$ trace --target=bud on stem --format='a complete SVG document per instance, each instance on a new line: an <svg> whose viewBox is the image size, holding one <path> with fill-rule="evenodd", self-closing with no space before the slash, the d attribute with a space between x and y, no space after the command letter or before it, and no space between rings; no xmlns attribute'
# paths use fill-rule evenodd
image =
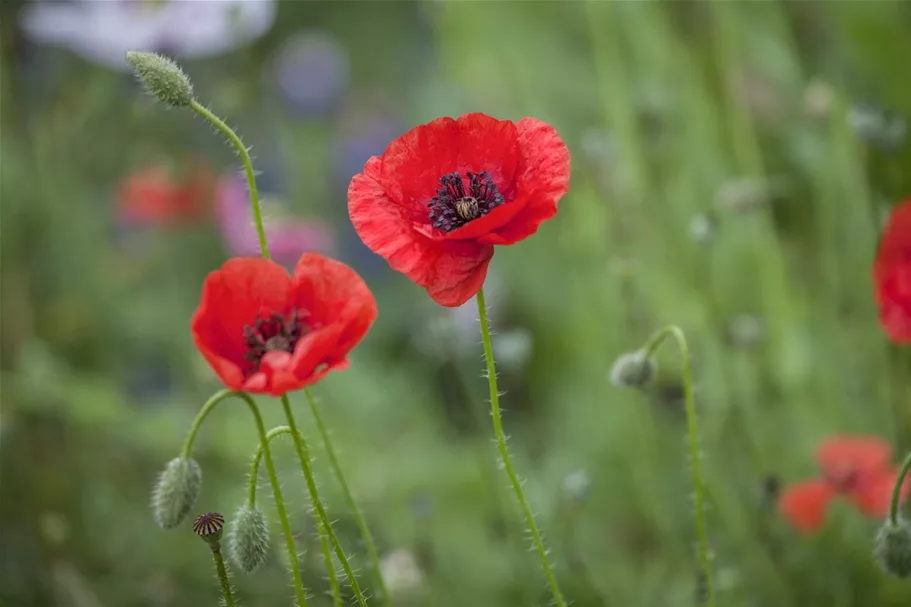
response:
<svg viewBox="0 0 911 607"><path fill-rule="evenodd" d="M194 100L192 83L189 78L177 64L168 58L158 54L144 51L127 51L126 60L144 87L161 101L171 106L178 107L188 106Z"/></svg>

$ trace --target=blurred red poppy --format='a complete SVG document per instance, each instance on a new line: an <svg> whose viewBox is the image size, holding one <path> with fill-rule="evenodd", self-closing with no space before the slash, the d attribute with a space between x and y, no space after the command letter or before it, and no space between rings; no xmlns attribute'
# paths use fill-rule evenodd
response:
<svg viewBox="0 0 911 607"><path fill-rule="evenodd" d="M911 344L911 198L893 209L881 241L874 265L873 273L881 325L891 340L897 343Z"/></svg>
<svg viewBox="0 0 911 607"><path fill-rule="evenodd" d="M203 163L191 163L180 180L176 179L165 166L155 164L145 166L136 170L126 177L119 187L117 195L117 218L125 224L144 226L154 225L161 226L173 226L201 221L209 211L216 175Z"/></svg>
<svg viewBox="0 0 911 607"><path fill-rule="evenodd" d="M892 450L890 445L878 437L854 436L838 436L827 440L820 445L817 451L817 460L822 472L822 477L795 483L785 488L779 500L779 512L799 530L805 533L811 533L823 526L827 504L838 495L844 496L864 515L874 518L882 518L888 514L893 489L899 469L890 465ZM911 489L911 483L906 481L903 485L901 495L903 500Z"/></svg>
<svg viewBox="0 0 911 607"><path fill-rule="evenodd" d="M558 202L569 189L570 152L553 127L535 118L523 118L516 123L473 112L455 119L444 117L412 129L391 143L380 157L370 157L363 171L352 179L348 193L349 214L359 236L370 249L386 259L390 266L426 289L435 302L450 307L461 305L478 292L484 281L494 245L510 245L536 232L540 224L556 215Z"/></svg>
<svg viewBox="0 0 911 607"><path fill-rule="evenodd" d="M206 278L200 303L193 317L191 327L195 344L225 385L233 389L276 396L314 383L332 370L341 370L347 367L347 355L364 336L378 315L373 295L360 277L345 264L314 253L305 253L299 260L291 277L283 267L272 261L259 258L233 258Z"/></svg>

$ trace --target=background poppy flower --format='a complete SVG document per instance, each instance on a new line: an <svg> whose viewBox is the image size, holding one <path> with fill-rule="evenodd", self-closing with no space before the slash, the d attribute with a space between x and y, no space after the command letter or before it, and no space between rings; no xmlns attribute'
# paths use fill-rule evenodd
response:
<svg viewBox="0 0 911 607"><path fill-rule="evenodd" d="M370 157L363 171L352 179L348 192L349 215L359 236L370 249L385 258L391 267L425 288L434 301L445 306L459 306L477 293L484 281L494 245L510 245L534 233L540 224L556 215L558 202L569 189L570 153L553 127L535 118L523 118L516 123L473 112L455 119L444 117L413 129L391 143L380 157Z"/></svg>
<svg viewBox="0 0 911 607"><path fill-rule="evenodd" d="M897 343L911 344L911 200L907 200L893 209L878 249L873 271L877 302L879 307L881 325L891 340Z"/></svg>
<svg viewBox="0 0 911 607"><path fill-rule="evenodd" d="M799 530L805 533L814 532L822 526L829 501L839 495L845 496L863 514L872 518L882 518L888 513L892 490L897 479L898 468L890 466L892 449L890 445L878 437L853 436L842 436L829 439L821 444L817 451L817 458L823 477L799 482L786 487L779 500L779 509L783 516ZM911 484L905 482L902 488L902 499L907 496Z"/></svg>
<svg viewBox="0 0 911 607"><path fill-rule="evenodd" d="M233 389L276 396L313 384L333 369L342 370L347 366L347 354L362 339L378 315L374 297L362 279L350 268L342 263L314 253L306 253L300 259L291 277L278 263L260 258L233 258L206 278L200 303L193 317L191 327L195 344L225 385Z"/></svg>
<svg viewBox="0 0 911 607"><path fill-rule="evenodd" d="M156 164L144 166L131 173L119 186L117 196L117 219L125 225L148 226L152 225L169 226L197 222L208 212L214 184L214 175L204 164L196 163L187 168L187 174L178 180L173 177L166 167Z"/></svg>

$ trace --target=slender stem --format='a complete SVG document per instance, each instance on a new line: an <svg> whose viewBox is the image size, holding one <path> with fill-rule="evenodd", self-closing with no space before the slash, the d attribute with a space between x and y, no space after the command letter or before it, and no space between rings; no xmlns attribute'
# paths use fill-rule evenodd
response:
<svg viewBox="0 0 911 607"><path fill-rule="evenodd" d="M235 604L227 572L220 548L220 544L216 543L211 546L211 548L219 580L221 584L225 607L234 607Z"/></svg>
<svg viewBox="0 0 911 607"><path fill-rule="evenodd" d="M310 462L309 449L305 440L298 430L287 394L283 394L281 398L282 404L300 462L302 471L305 477L318 520L325 528L337 556L341 563L358 603L362 607L367 607L366 600L361 590L353 571L333 529L319 496Z"/></svg>
<svg viewBox="0 0 911 607"><path fill-rule="evenodd" d="M245 401L249 408L254 418L260 440L262 450L273 491L276 507L283 530L287 547L294 585L300 607L306 607L307 603L293 536L280 486L269 446L269 441L261 415L255 402L248 394L225 389L215 394L205 403L196 417L187 436L183 449L182 456L188 458L196 435L203 421L216 405L229 396L235 396Z"/></svg>
<svg viewBox="0 0 911 607"><path fill-rule="evenodd" d="M261 442L257 445L257 449L252 460L249 480L248 499L248 504L250 508L255 507L256 501L257 483L260 462L263 454L263 445ZM266 438L269 443L272 439L282 434L290 434L291 429L287 426L278 426L268 431Z"/></svg>
<svg viewBox="0 0 911 607"><path fill-rule="evenodd" d="M238 135L222 120L195 100L190 102L189 107L215 126L226 137L236 150L242 161L248 185L250 198L256 226L262 258L270 258L261 212L258 192L251 160L248 150Z"/></svg>
<svg viewBox="0 0 911 607"><path fill-rule="evenodd" d="M698 557L704 580L707 597L706 607L715 607L715 592L711 566L711 560L708 544L705 517L705 495L698 432L689 349L684 333L678 326L669 325L652 336L643 349L644 356L650 359L666 337L672 336L677 342L683 362L683 378L690 458L692 470L695 510L695 522L698 547Z"/></svg>
<svg viewBox="0 0 911 607"><path fill-rule="evenodd" d="M304 390L317 427L323 441L330 465L342 490L362 535L369 558L376 577L376 581L383 596L384 604L391 605L390 600L381 571L377 549L365 518L356 501L345 478L337 457L328 431L323 421L317 405L309 389L305 388Z"/></svg>
<svg viewBox="0 0 911 607"><path fill-rule="evenodd" d="M901 489L905 478L911 468L911 452L909 452L904 461L900 469L892 494L890 512L890 521L893 526L898 526L898 514L901 497Z"/></svg>
<svg viewBox="0 0 911 607"><path fill-rule="evenodd" d="M482 338L486 361L493 426L503 466L507 473L523 513L550 588L555 600L557 607L566 607L566 602L559 588L556 577L550 564L544 544L523 490L521 482L516 473L511 461L502 424L495 366L491 343L490 330L482 287L477 294L477 300Z"/></svg>

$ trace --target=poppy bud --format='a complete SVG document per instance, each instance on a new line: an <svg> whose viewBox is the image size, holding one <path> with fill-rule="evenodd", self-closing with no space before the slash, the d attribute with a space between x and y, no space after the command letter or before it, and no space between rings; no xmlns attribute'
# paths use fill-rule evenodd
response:
<svg viewBox="0 0 911 607"><path fill-rule="evenodd" d="M888 574L904 578L911 577L911 527L905 519L899 518L897 524L892 524L891 520L887 520L876 535L874 547L874 556L882 569Z"/></svg>
<svg viewBox="0 0 911 607"><path fill-rule="evenodd" d="M151 502L154 517L157 524L164 529L169 529L175 527L181 523L187 515L198 497L202 482L202 474L198 463L188 458L178 457L170 461L165 469L160 475L157 483L153 491Z"/></svg>
<svg viewBox="0 0 911 607"><path fill-rule="evenodd" d="M641 388L651 381L656 376L657 366L653 359L646 357L644 351L640 350L635 352L622 355L616 361L610 371L610 380L616 387L631 388Z"/></svg>
<svg viewBox="0 0 911 607"><path fill-rule="evenodd" d="M270 539L265 515L259 508L243 506L237 510L228 535L228 546L229 556L238 568L245 573L251 573L265 561L269 553L270 547Z"/></svg>
<svg viewBox="0 0 911 607"><path fill-rule="evenodd" d="M177 107L190 105L194 98L192 85L188 77L178 65L168 58L158 54L144 51L127 51L126 56L126 61L133 69L138 79L146 89L164 103Z"/></svg>

